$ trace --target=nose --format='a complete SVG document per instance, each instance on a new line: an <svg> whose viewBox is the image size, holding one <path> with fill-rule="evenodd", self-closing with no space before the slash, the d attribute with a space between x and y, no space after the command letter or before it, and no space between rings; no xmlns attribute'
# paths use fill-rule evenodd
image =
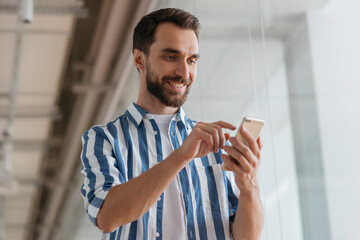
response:
<svg viewBox="0 0 360 240"><path fill-rule="evenodd" d="M184 79L189 79L190 76L189 67L187 63L188 62L180 62L177 66L175 73L178 77L179 76Z"/></svg>

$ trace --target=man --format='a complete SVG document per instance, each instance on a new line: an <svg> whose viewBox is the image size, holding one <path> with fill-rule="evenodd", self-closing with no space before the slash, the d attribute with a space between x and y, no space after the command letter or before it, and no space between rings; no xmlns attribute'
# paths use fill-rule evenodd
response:
<svg viewBox="0 0 360 240"><path fill-rule="evenodd" d="M133 40L134 63L140 74L140 87L137 102L130 105L125 114L104 126L96 126L84 133L82 155L84 182L81 192L85 202L85 208L92 222L102 230L104 239L231 239L259 239L263 226L263 210L258 190L257 173L260 159L261 143L260 139L255 140L244 128L240 131L248 143L244 144L223 133L223 129L237 129L232 124L220 121L214 123L194 122L187 117L181 107L196 76L199 56L198 33L200 25L197 18L181 9L162 9L144 16L135 28ZM221 166L223 162L230 171L222 171ZM232 146L224 144L229 140ZM229 153L222 155L222 149Z"/></svg>

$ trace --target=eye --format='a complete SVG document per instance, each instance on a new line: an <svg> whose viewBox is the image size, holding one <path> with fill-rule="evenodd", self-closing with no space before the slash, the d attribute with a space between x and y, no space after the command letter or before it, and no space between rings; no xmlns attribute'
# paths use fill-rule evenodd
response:
<svg viewBox="0 0 360 240"><path fill-rule="evenodd" d="M170 55L166 55L165 58L170 61L174 61L176 59L175 56Z"/></svg>
<svg viewBox="0 0 360 240"><path fill-rule="evenodd" d="M198 60L199 59L194 59L196 58L192 59L189 59L188 62L190 64L196 64Z"/></svg>

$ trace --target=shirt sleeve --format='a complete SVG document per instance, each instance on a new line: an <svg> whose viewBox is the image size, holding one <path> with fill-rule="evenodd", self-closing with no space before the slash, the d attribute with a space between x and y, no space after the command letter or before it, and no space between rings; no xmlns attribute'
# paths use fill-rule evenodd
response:
<svg viewBox="0 0 360 240"><path fill-rule="evenodd" d="M81 155L81 159L83 166L81 172L84 177L84 182L81 189L81 194L84 200L84 207L92 223L97 227L97 217L100 209L110 189L114 186L120 184L120 174L116 158L113 153L112 146L102 127L95 126L82 135L82 144L83 146Z"/></svg>

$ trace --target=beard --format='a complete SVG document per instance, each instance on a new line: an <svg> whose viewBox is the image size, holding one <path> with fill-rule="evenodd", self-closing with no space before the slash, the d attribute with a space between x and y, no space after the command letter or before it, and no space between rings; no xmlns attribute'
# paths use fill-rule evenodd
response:
<svg viewBox="0 0 360 240"><path fill-rule="evenodd" d="M146 75L146 82L148 91L165 105L171 107L179 107L183 105L186 100L188 95L190 91L191 79L184 79L180 77L174 77L166 75L161 78L161 79L152 72L150 67L148 63L146 63L147 72ZM165 87L165 84L167 84L167 81L172 81L178 83L185 84L186 89L184 93L182 94L175 91L172 91Z"/></svg>

